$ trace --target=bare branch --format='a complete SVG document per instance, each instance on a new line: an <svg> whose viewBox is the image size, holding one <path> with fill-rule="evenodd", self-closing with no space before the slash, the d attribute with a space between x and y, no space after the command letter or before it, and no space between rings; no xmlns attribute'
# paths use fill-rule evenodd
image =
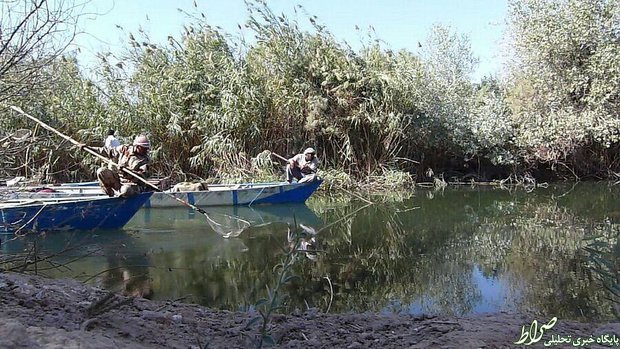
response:
<svg viewBox="0 0 620 349"><path fill-rule="evenodd" d="M24 91L34 89L42 83L42 71L52 62L64 53L77 34L77 24L86 3L75 3L62 0L0 0L0 102L19 95Z"/></svg>

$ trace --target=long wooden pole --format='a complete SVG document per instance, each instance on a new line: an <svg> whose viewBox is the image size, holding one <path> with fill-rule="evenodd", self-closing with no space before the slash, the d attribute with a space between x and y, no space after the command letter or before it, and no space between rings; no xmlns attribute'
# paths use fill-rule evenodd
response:
<svg viewBox="0 0 620 349"><path fill-rule="evenodd" d="M137 179L152 188L156 191L161 192L188 207L201 213L211 220L206 211L177 197L170 193L163 191L158 187L134 172L126 168L121 168L122 171ZM28 114L18 107L10 106L10 108L19 113L36 122L44 128L54 133L77 146L82 144L62 133L38 119ZM88 147L82 148L89 153L113 165L118 165L110 159L96 152Z"/></svg>
<svg viewBox="0 0 620 349"><path fill-rule="evenodd" d="M288 159L285 158L276 153L270 151L270 155L271 154L280 159L288 163Z"/></svg>

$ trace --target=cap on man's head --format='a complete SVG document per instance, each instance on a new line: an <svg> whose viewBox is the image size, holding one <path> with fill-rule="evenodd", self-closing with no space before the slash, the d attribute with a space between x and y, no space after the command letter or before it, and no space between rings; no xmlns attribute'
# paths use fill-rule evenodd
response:
<svg viewBox="0 0 620 349"><path fill-rule="evenodd" d="M311 147L307 148L304 152L304 154L316 154L316 151Z"/></svg>
<svg viewBox="0 0 620 349"><path fill-rule="evenodd" d="M145 135L139 135L134 139L133 144L135 146L140 146L149 149L150 147L150 143L148 139Z"/></svg>
<svg viewBox="0 0 620 349"><path fill-rule="evenodd" d="M115 131L114 129L108 129L107 135L114 135Z"/></svg>

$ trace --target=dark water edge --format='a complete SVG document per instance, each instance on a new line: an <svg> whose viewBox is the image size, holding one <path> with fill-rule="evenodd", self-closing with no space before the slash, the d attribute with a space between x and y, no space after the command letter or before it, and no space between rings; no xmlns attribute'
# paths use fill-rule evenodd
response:
<svg viewBox="0 0 620 349"><path fill-rule="evenodd" d="M273 269L283 258L283 252L291 242L287 227L296 225L309 249L318 249L317 253L301 252L291 269L300 277L285 285L284 312L313 308L334 313L371 311L421 314L461 315L507 311L587 321L617 320L620 300L618 268L620 256L618 219L620 215L620 187L605 183L554 184L533 190L488 188L450 187L441 190L417 189L411 198L390 194L370 197L381 204L369 205L355 198L318 196L310 199L306 205L279 205L248 208L209 208L209 219L186 209L142 209L124 230L89 233L51 233L37 238L21 239L3 245L4 255L31 249L35 239L40 254L60 253L52 259L59 265L69 263L64 267L38 266L39 273L54 277L72 277L100 287L159 300L180 298L218 309L248 310L277 283L278 272ZM242 220L251 224L238 238L224 239L221 234L239 227Z"/></svg>

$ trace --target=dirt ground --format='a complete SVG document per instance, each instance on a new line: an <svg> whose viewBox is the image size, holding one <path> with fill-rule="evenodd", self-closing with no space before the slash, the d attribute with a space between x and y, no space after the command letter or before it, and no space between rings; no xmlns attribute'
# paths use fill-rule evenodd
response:
<svg viewBox="0 0 620 349"><path fill-rule="evenodd" d="M15 274L0 274L0 348L256 348L259 331L258 324L246 327L257 314L235 312L215 311L201 306L168 302L157 302L139 298L131 298L87 286L73 280L55 280ZM503 313L459 318L449 317L365 314L326 314L311 310L300 314L273 316L269 331L279 348L502 348L519 347L513 343L520 338L522 325L529 326L534 319L525 315ZM606 334L620 338L620 322L589 324L558 320L555 326L546 333L539 342L529 347L543 347L543 341L548 340L551 332L557 335L587 338ZM591 343L588 348L608 347Z"/></svg>

